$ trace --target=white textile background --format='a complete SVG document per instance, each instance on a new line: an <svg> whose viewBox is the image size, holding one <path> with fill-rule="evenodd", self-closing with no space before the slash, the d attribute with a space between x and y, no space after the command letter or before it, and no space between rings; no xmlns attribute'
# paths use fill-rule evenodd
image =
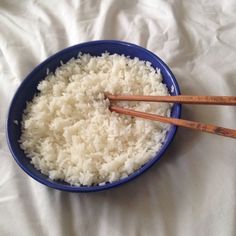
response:
<svg viewBox="0 0 236 236"><path fill-rule="evenodd" d="M121 187L104 192L80 194L62 192L47 188L28 177L17 165L11 156L6 144L4 126L9 103L16 89L33 68L49 56L66 47L85 41L101 39L115 39L127 41L141 45L157 54L170 66L180 85L183 94L207 95L236 95L236 0L218 1L201 0L197 1L131 0L108 0L60 1L56 0L44 1L28 1L0 0L0 173L0 235L49 236L69 235L130 236L146 235L183 236L195 235L220 236L236 235L236 140L200 133L180 128L174 141L162 160L139 178ZM223 126L236 129L236 107L202 106L192 106L186 105L183 109L183 118L213 123Z"/></svg>

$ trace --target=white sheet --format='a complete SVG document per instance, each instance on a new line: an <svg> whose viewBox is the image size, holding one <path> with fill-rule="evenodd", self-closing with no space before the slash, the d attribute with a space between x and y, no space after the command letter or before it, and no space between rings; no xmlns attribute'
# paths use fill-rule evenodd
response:
<svg viewBox="0 0 236 236"><path fill-rule="evenodd" d="M8 150L5 139L4 125L9 104L16 89L31 70L50 55L65 47L86 41L100 39L115 39L128 41L145 47L160 56L170 67L176 76L184 94L208 95L236 95L236 0L198 1L126 0L82 1L32 1L0 0L0 161L0 235L101 235L123 236L152 235L180 236L191 235L236 235L236 140L200 133L180 128L174 141L162 160L149 171L137 179L119 188L103 192L83 194L67 193L50 189L29 178L16 164ZM213 123L236 129L236 107L210 107L185 105L183 109L183 118Z"/></svg>

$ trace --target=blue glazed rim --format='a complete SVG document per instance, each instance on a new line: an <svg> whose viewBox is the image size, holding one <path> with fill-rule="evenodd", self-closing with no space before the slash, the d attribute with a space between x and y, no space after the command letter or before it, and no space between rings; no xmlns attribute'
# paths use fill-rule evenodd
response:
<svg viewBox="0 0 236 236"><path fill-rule="evenodd" d="M114 40L98 40L96 41L92 41L79 44L66 48L56 53L48 58L37 66L32 71L25 79L21 84L15 93L9 108L6 125L6 133L8 146L12 155L19 166L30 176L37 181L51 188L64 191L73 192L94 192L108 189L116 187L128 182L141 175L145 171L149 169L155 163L160 160L169 145L170 145L174 138L177 130L176 126L172 125L167 134L164 142L161 148L152 159L145 164L140 168L126 178L103 185L87 186L76 186L70 185L62 181L54 181L50 180L47 176L42 177L39 175L33 172L21 162L21 158L28 158L24 155L19 155L16 150L12 143L15 135L11 132L12 118L11 118L13 110L15 109L14 105L16 101L21 93L22 88L24 88L33 76L50 62L61 56L69 51L73 51L73 50L88 46L97 46L104 45L123 46L131 48L147 54L151 58L157 61L168 76L168 80L171 80L173 87L174 85L175 95L180 95L180 90L176 78L166 64L157 56L153 53L146 49L140 46L130 43L122 41ZM181 104L175 104L175 118L180 118L181 114Z"/></svg>

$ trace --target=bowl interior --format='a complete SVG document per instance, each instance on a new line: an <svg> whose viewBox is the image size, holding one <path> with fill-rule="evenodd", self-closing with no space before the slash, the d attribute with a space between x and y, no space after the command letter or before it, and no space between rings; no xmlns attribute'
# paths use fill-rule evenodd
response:
<svg viewBox="0 0 236 236"><path fill-rule="evenodd" d="M25 172L38 181L50 187L62 190L79 192L88 191L96 191L113 187L128 181L139 175L148 168L161 157L175 135L176 127L172 125L168 132L164 143L162 147L153 159L152 159L138 170L126 178L112 183L108 183L102 186L72 186L62 181L53 181L35 169L20 147L18 141L21 134L21 125L22 115L27 101L31 101L34 95L38 92L37 87L38 83L46 77L48 68L50 72L54 72L56 68L61 65L61 60L64 64L73 57L77 57L79 52L86 53L96 56L100 55L105 52L123 54L132 58L137 57L141 60L143 60L151 62L153 67L158 67L161 71L163 77L163 81L166 85L171 95L176 95L180 94L178 85L172 73L161 59L147 50L136 45L120 41L102 40L79 44L65 49L57 53L50 57L38 66L27 76L18 89L12 101L9 111L7 123L7 140L11 152L16 161ZM175 104L172 109L171 114L172 117L179 118L181 111L181 105ZM14 121L19 121L17 126Z"/></svg>

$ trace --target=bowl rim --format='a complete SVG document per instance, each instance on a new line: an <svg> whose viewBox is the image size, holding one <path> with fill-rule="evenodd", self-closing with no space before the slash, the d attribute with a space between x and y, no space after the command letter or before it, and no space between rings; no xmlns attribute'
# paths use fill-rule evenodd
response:
<svg viewBox="0 0 236 236"><path fill-rule="evenodd" d="M140 168L128 176L122 179L109 183L102 185L83 186L67 185L63 185L48 178L42 178L36 175L28 169L25 165L21 163L14 150L11 144L9 132L10 115L14 105L15 101L20 93L22 88L33 75L50 61L62 55L67 52L77 48L78 47L93 45L105 44L122 45L134 48L140 51L147 53L149 57L151 57L160 63L169 75L172 81L176 92L179 96L181 94L179 86L177 81L174 75L167 65L163 60L153 53L145 48L135 44L123 41L117 40L95 40L81 43L65 48L50 56L42 62L35 67L25 78L21 83L17 89L11 101L8 112L7 116L6 125L6 137L8 146L11 153L13 157L22 170L34 179L42 184L54 189L70 192L95 192L110 189L119 186L132 180L136 178L149 169L155 163L161 159L167 148L173 140L176 134L178 126L172 125L168 131L169 138L163 143L160 149L151 160L146 163ZM181 106L182 105L178 104L176 110L176 117L179 118L181 117Z"/></svg>

